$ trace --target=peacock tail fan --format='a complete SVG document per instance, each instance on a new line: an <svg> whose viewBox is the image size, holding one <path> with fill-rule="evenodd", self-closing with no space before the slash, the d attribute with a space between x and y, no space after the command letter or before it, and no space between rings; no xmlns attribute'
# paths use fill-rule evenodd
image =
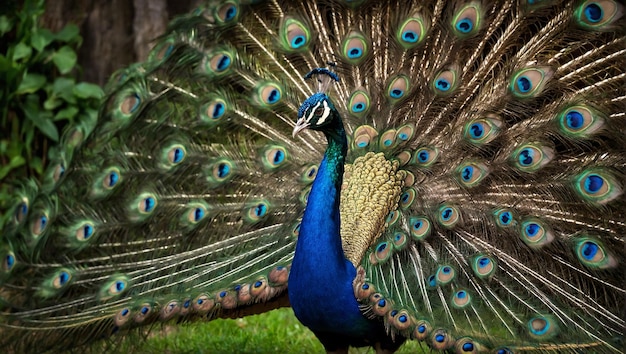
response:
<svg viewBox="0 0 626 354"><path fill-rule="evenodd" d="M623 191L626 186L626 32L620 3L613 1L304 1L209 1L190 14L173 20L146 62L121 70L110 79L97 122L79 122L65 131L43 181L25 180L16 193L11 219L0 237L0 343L10 352L40 352L72 348L153 325L258 313L287 305L287 281L303 212L327 142L322 135L307 130L292 138L299 106L319 88L303 74L330 64L339 79L328 94L343 119L349 142L341 199L341 233L344 255L358 270L353 290L366 316L383 324L390 335L423 341L433 349L460 352L574 351L617 352L623 349L626 210Z"/></svg>

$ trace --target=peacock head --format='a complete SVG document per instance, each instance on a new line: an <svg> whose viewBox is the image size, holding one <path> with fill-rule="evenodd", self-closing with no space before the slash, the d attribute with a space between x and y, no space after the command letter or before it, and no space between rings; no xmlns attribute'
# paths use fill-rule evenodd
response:
<svg viewBox="0 0 626 354"><path fill-rule="evenodd" d="M335 124L341 121L339 114L335 107L326 94L318 92L306 99L299 109L297 122L293 130L293 135L294 137L301 131L308 128L313 130L322 131L329 129Z"/></svg>
<svg viewBox="0 0 626 354"><path fill-rule="evenodd" d="M325 93L333 83L339 81L337 74L327 68L316 68L305 75L304 79L316 78L318 83L318 92L307 98L298 110L298 119L292 133L294 137L301 131L308 128L309 129L320 131L328 131L338 124L342 124L340 116L338 112L333 104ZM328 63L333 67L334 63Z"/></svg>

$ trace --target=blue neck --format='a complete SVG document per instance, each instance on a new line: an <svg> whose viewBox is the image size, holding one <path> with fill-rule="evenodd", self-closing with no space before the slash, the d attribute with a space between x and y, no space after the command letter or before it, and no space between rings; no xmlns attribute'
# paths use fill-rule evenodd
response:
<svg viewBox="0 0 626 354"><path fill-rule="evenodd" d="M291 305L297 318L314 332L325 346L323 338L341 338L352 345L363 345L360 341L374 333L385 333L363 316L354 295L352 283L356 275L356 269L344 256L340 234L340 215L339 208L341 187L344 170L344 164L347 148L347 141L341 120L337 118L333 126L325 131L328 142L328 146L312 186L301 225L294 258L290 271L288 291Z"/></svg>
<svg viewBox="0 0 626 354"><path fill-rule="evenodd" d="M294 263L309 266L314 270L323 264L330 269L326 270L335 272L340 271L344 268L345 258L341 244L340 231L340 214L339 209L341 185L343 180L344 164L347 148L347 140L343 126L339 126L330 133L325 133L328 140L328 146L311 189L301 225Z"/></svg>

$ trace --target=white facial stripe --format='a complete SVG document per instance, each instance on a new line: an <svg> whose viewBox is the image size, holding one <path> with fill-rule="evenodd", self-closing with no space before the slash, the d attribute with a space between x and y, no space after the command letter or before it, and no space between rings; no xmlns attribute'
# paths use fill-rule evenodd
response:
<svg viewBox="0 0 626 354"><path fill-rule="evenodd" d="M324 107L324 111L322 117L318 120L317 125L319 125L323 124L330 114L330 109L327 103L327 101L323 101Z"/></svg>
<svg viewBox="0 0 626 354"><path fill-rule="evenodd" d="M320 105L322 103L318 102L310 111L309 115L306 118L306 122L309 123L313 116L315 111Z"/></svg>

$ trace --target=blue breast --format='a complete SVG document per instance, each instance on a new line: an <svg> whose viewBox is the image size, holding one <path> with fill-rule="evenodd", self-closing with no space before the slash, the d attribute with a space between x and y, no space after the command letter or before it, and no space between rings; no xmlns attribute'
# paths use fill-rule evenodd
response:
<svg viewBox="0 0 626 354"><path fill-rule="evenodd" d="M341 181L336 179L343 174L343 166L337 167L332 155L328 153L321 164L310 194L300 229L300 233L290 273L289 284L289 299L297 318L314 332L324 344L323 335L333 334L337 337L342 337L351 345L364 345L363 338L370 338L383 332L380 323L369 321L361 313L352 288L352 282L356 275L356 268L345 258L342 248L340 234L339 199L339 186Z"/></svg>

